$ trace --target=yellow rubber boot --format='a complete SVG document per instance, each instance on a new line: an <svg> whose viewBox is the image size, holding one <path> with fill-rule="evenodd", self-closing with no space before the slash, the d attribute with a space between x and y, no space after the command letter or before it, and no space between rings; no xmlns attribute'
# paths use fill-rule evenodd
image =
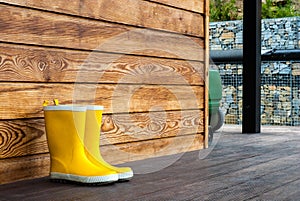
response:
<svg viewBox="0 0 300 201"><path fill-rule="evenodd" d="M82 107L69 105L61 105L57 106L44 106L45 126L51 162L50 173L50 179L67 180L87 184L104 184L114 182L118 180L118 174L114 171L108 168L102 166L98 166L93 163L86 157L85 150L83 143L85 129L86 111L86 107Z"/></svg>
<svg viewBox="0 0 300 201"><path fill-rule="evenodd" d="M130 180L133 176L133 172L131 168L127 167L119 167L113 166L106 162L101 155L100 150L100 131L102 119L102 115L103 107L101 106L87 106L86 125L85 130L84 145L85 143L87 157L93 162L98 165L103 165L117 172L119 181L126 181Z"/></svg>

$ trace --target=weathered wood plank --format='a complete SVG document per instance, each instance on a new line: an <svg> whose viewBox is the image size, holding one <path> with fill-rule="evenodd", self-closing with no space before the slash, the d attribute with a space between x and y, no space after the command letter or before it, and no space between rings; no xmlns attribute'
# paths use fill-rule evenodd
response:
<svg viewBox="0 0 300 201"><path fill-rule="evenodd" d="M30 155L48 152L48 148L46 138L44 126L44 120L38 119L33 119L29 120L24 120L4 121L0 121L0 159L13 157L20 156Z"/></svg>
<svg viewBox="0 0 300 201"><path fill-rule="evenodd" d="M201 86L188 86L166 85L144 85L100 84L50 84L28 83L0 83L0 99L1 103L0 112L0 119L33 118L43 116L42 111L42 104L44 100L52 100L56 98L60 100L61 104L68 104L72 103L81 104L92 104L103 105L105 108L104 113L114 113L112 114L123 113L158 111L196 109L202 109L204 104L203 93L204 88Z"/></svg>
<svg viewBox="0 0 300 201"><path fill-rule="evenodd" d="M261 200L274 200L275 197L277 201L278 200L295 200L299 199L299 195L297 196L295 196L296 193L300 194L300 190L299 192L300 186L300 179L294 178L294 182L293 180L291 180L287 182L285 179L283 180L287 175L283 175L282 173L281 178L278 182L278 186L275 185L268 189L270 189L271 190L266 190L251 198L250 201ZM290 168L294 168L295 167L291 167L287 169L289 169L289 173L291 171ZM274 178L271 178L272 181L274 181Z"/></svg>
<svg viewBox="0 0 300 201"><path fill-rule="evenodd" d="M21 180L32 178L36 178L45 176L49 175L50 165L50 161L49 154L42 154L38 155L28 156L18 158L4 159L0 159L1 164L0 169L0 184Z"/></svg>
<svg viewBox="0 0 300 201"><path fill-rule="evenodd" d="M67 199L106 200L176 200L209 200L209 198L219 198L219 200L239 200L242 198L254 198L254 200L268 198L272 200L276 199L281 190L285 189L292 194L280 194L278 198L285 198L288 200L297 200L300 190L296 188L299 184L299 145L299 136L296 132L292 135L288 132L283 133L284 137L271 132L257 135L246 135L237 133L227 134L206 159L199 160L199 151L184 154L180 159L168 167L149 174L137 174L130 182L119 185L101 187L101 191L97 188L91 188L70 184L64 184L62 185L49 182L48 178L19 182L0 186L0 192L1 198L9 200L14 200L18 199L27 200L59 200L63 197ZM217 159L218 163L215 163L214 151L223 152L223 156ZM281 142L275 146L268 142L272 139L277 142ZM146 165L153 160L138 161ZM234 142L233 146L229 146L231 142ZM290 140L281 140L283 137ZM237 150L234 156L232 154ZM240 152L244 149L244 153ZM275 192L278 188L279 192Z"/></svg>
<svg viewBox="0 0 300 201"><path fill-rule="evenodd" d="M144 141L114 145L110 145L101 147L101 151L103 156L108 162L119 163L148 158L164 155L168 155L173 154L180 153L191 150L201 149L203 146L203 140L202 134L195 134L197 135L192 135L167 138L155 139ZM46 176L49 174L49 169L50 165L49 154L41 154L37 155L15 158L5 159L0 159L1 163L0 170L0 184L6 183L14 181L34 178Z"/></svg>
<svg viewBox="0 0 300 201"><path fill-rule="evenodd" d="M172 170L180 172L180 176L176 173L177 177L173 177L172 182L165 179L160 182L160 188L156 189L155 192L151 193L151 198L154 200L161 199L163 200L175 197L179 200L232 200L235 198L242 199L240 198L246 199L265 189L264 184L269 185L270 189L270 185L279 186L282 178L285 174L285 179L291 180L289 179L296 176L299 178L296 171L299 167L299 162L295 159L299 158L299 151L291 146L283 151L277 149L273 152L266 152L260 156L250 157L242 159L235 156L235 160L229 163L220 163L217 166L213 164L204 169L203 165L207 165L208 161L206 160L195 160L189 163L181 163L165 173L167 175L172 174ZM146 199L150 194L137 197L140 200ZM189 168L190 172L192 167L194 173L190 173L189 171L181 171ZM156 178L151 177L152 182L157 182ZM289 176L287 172L292 172L294 176ZM273 174L275 178L273 183L271 182ZM227 155L224 155L224 159L229 159ZM122 194L125 199L127 198L125 194ZM193 157L198 157L195 153ZM244 192L248 196L243 195ZM292 153L287 152L292 150ZM128 193L127 196L131 197ZM258 181L261 181L260 185Z"/></svg>
<svg viewBox="0 0 300 201"><path fill-rule="evenodd" d="M200 174L194 175L195 179L187 175L185 177L181 177L181 179L174 179L173 182L164 182L160 185L161 189L157 189L154 194L153 191L144 196L140 194L134 198L129 194L121 196L125 199L132 198L131 200L138 200L149 199L150 196L152 200L172 200L175 198L178 200L225 200L223 201L232 200L248 200L251 195L255 195L266 189L278 186L281 184L282 179L285 179L290 182L292 177L299 177L299 173L297 176L297 170L300 166L295 164L295 167L287 167L280 172L272 173L272 169L266 168L266 175L262 175L262 179L249 177L243 179L239 171L234 175L232 174L224 175L207 180L203 181ZM227 188L234 182L236 186L232 188ZM240 186L244 188L242 192L239 188ZM246 176L249 175L244 173L244 177L248 177ZM258 169L257 172L261 172L261 169ZM275 197L270 200L276 200ZM242 180L247 180L244 182L240 181ZM205 171L210 172L210 169ZM185 181L190 181L191 182L182 182ZM198 171L204 172L199 169ZM265 183L268 186L264 186ZM261 200L260 198L255 200ZM275 182L270 182L273 180ZM273 174L274 180L272 177ZM198 178L198 182L196 181ZM169 184L173 184L172 186Z"/></svg>
<svg viewBox="0 0 300 201"><path fill-rule="evenodd" d="M102 129L100 142L101 146L107 145L127 143L170 137L189 135L203 132L203 128L204 126L202 121L203 115L203 111L192 111L159 112L139 113L112 115L103 115ZM44 153L48 152L44 123L44 119L29 119L23 120L0 121L0 159Z"/></svg>
<svg viewBox="0 0 300 201"><path fill-rule="evenodd" d="M297 189L297 191L295 192L290 192L290 195L285 198L286 201L293 200L298 200L300 196L300 193L299 188L300 190L299 183L299 179L298 182L293 186L292 186L289 188L287 188L291 191L296 187ZM291 188L292 190L289 189Z"/></svg>
<svg viewBox="0 0 300 201"><path fill-rule="evenodd" d="M145 0L147 1L156 2L172 6L179 8L196 12L203 14L205 14L205 4L204 0Z"/></svg>
<svg viewBox="0 0 300 201"><path fill-rule="evenodd" d="M30 44L59 47L110 52L115 52L127 54L135 54L157 56L164 56L168 57L171 53L177 57L181 57L185 50L191 50L187 53L193 54L202 61L204 55L199 51L203 50L203 42L201 38L189 37L177 34L162 32L153 30L141 29L129 26L79 18L34 10L25 9L11 6L1 5L0 10L0 29L1 27L0 41ZM166 54L161 54L163 50ZM184 47L182 50L180 46Z"/></svg>
<svg viewBox="0 0 300 201"><path fill-rule="evenodd" d="M202 62L187 61L181 60L164 59L148 57L111 54L96 52L91 52L67 50L62 50L51 48L39 48L31 46L13 45L0 43L0 81L13 81L18 82L22 81L33 82L88 82L142 84L171 84L194 85L204 85L204 67Z"/></svg>
<svg viewBox="0 0 300 201"><path fill-rule="evenodd" d="M103 119L101 139L100 138L101 145L116 144L134 142L161 138L166 137L171 137L195 134L197 133L201 133L204 131L203 118L203 112L195 110L191 110L187 111L161 112L137 113L126 114L112 115L104 115Z"/></svg>
<svg viewBox="0 0 300 201"><path fill-rule="evenodd" d="M247 142L258 138L257 142L263 143L264 142L268 143L269 139L281 137L278 135L273 136L272 134L267 135L268 139L264 138L260 138L260 136L267 137L263 134L246 136L241 134L231 134L233 135L228 135L221 139L218 144L206 158L201 160L197 160L199 156L199 152L197 153L193 154L194 159L190 158L183 158L167 172L172 172L172 170L179 169L183 170L186 169L195 168L193 172L202 172L197 176L188 172L181 172L179 175L183 177L177 181L184 181L191 186L196 185L201 182L203 188L199 189L195 188L195 193L199 192L199 196L208 193L208 190L216 190L211 192L213 193L217 191L217 189L213 187L214 183L211 184L211 188L208 188L207 183L217 177L219 184L228 187L227 183L222 182L228 174L243 170L250 167L253 171L256 167L251 167L257 165L265 163L271 164L276 159L280 159L275 162L285 162L289 161L289 165L298 161L293 160L283 159L284 157L288 157L291 155L299 153L299 135L294 137L288 135L285 139L291 138L291 142L283 141L277 146L269 145L256 147L251 149L251 145L255 145L255 142L248 145L249 146L244 146L244 142ZM161 183L161 186L163 186L170 190L175 186L167 186L172 184L165 179L165 183ZM157 174L157 177L152 176L146 179L149 181L154 181L164 174ZM219 152L219 158L216 158L214 152ZM272 173L273 168L265 168L266 172L268 169ZM231 142L237 142L237 143L230 147ZM223 145L225 140L229 141L225 143L225 148ZM191 195L187 191L185 195ZM202 150L200 152L205 152L207 150ZM240 136L242 140L238 140ZM246 173L238 175L245 175ZM163 194L163 188L161 192ZM174 181L175 185L176 181Z"/></svg>
<svg viewBox="0 0 300 201"><path fill-rule="evenodd" d="M64 0L55 0L50 2L45 0L29 0L25 1L19 0L4 0L3 2L46 10L64 13L109 21L122 23L142 27L153 28L161 30L171 31L179 33L199 36L203 35L203 19L200 14L194 13L165 6L151 2L144 1L128 0L110 1L112 0L93 0L85 1L75 0L67 4L66 4ZM176 4L188 9L191 7L190 9L203 13L203 0L199 1L176 1L164 0L165 3L172 5Z"/></svg>
<svg viewBox="0 0 300 201"><path fill-rule="evenodd" d="M296 200L299 196L299 176L298 170L299 168L299 128L292 128L294 133L286 132L286 128L282 128L282 135L275 134L271 131L257 135L247 135L236 133L231 134L227 132L208 157L199 161L199 151L184 154L181 158L170 166L150 174L137 175L128 183L124 183L120 185L101 187L101 191L97 188L89 188L71 184L66 184L62 185L49 182L48 178L19 182L0 186L0 194L2 199L13 200L19 199L26 200L45 200L49 199L56 200L61 200L62 196L68 199L79 199L84 197L88 200L111 199L134 200L136 199L141 200L145 199L156 200L174 200L175 197L178 200L202 200L212 198L218 198L222 200L238 200L242 198L254 200L284 198L287 200ZM223 156L218 158L216 163L214 152L216 151L221 153L216 156ZM269 139L274 139L274 142L282 142L275 145L269 143ZM141 164L152 164L146 160L138 162ZM279 194L285 190L288 192ZM287 187L293 185L290 189ZM35 189L34 193L31 188ZM229 146L233 142L233 146ZM244 149L244 153L240 152Z"/></svg>
<svg viewBox="0 0 300 201"><path fill-rule="evenodd" d="M176 6L177 1L164 0L144 1L128 0L112 1L108 0L74 1L68 2L61 0L48 1L28 0L24 1L14 0L5 0L0 3L0 130L0 184L27 178L33 178L48 175L49 159L43 118L42 105L43 100L58 98L62 104L75 103L104 105L105 109L102 129L101 142L103 154L108 156L108 160L117 163L142 159L157 156L161 156L203 148L203 134L205 130L205 116L204 112L206 64L205 57L205 26L204 1L182 2Z"/></svg>
<svg viewBox="0 0 300 201"><path fill-rule="evenodd" d="M293 163L298 160L300 155L289 156L285 158L281 158L266 164L258 165L251 168L248 168L243 171L239 171L235 173L227 175L232 178L227 182L229 185L223 187L218 193L211 194L206 198L209 200L219 200L221 199L230 200L236 197L240 198L243 200L247 200L256 195L260 195L264 193L267 189L278 188L285 183L291 183L296 179L300 179L299 173L296 172L300 167L300 163ZM230 194L224 194L223 189L232 193ZM234 175L239 175L239 176L239 179L234 179ZM285 160L289 160L289 165L287 164ZM201 197L198 193L196 199ZM275 198L279 200L283 200L277 197ZM249 189L251 189L251 194L249 193ZM244 171L248 174L243 174ZM246 175L244 176L240 176L241 175ZM257 174L256 172L260 172ZM284 178L284 182L282 181ZM294 158L297 157L297 159ZM248 181L251 180L251 182Z"/></svg>
<svg viewBox="0 0 300 201"><path fill-rule="evenodd" d="M113 145L103 146L99 147L104 159L108 162L112 164L118 164L133 161L141 160L143 159L182 153L195 150L203 149L203 134L195 134L191 135L187 135L183 136L171 137L134 142Z"/></svg>
<svg viewBox="0 0 300 201"><path fill-rule="evenodd" d="M209 72L210 61L209 50L210 50L209 45L209 12L210 6L209 1L205 1L204 5L205 7L205 12L206 14L204 19L205 23L204 28L205 42L205 66L205 71L207 75ZM206 100L204 104L205 104L205 125L210 125L209 124L209 93L208 86L205 91L205 97L204 99ZM207 126L205 132L205 142L204 144L205 148L208 148L208 137L209 133L208 126ZM209 84L209 77L207 76L205 76L204 81L205 83Z"/></svg>

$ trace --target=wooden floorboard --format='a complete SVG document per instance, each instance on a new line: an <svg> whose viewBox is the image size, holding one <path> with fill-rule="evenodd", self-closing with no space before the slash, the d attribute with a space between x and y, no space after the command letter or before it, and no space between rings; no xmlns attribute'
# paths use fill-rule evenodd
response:
<svg viewBox="0 0 300 201"><path fill-rule="evenodd" d="M240 127L226 126L215 136L219 136L219 140L215 139L216 145L211 149L189 152L182 156L178 155L171 157L161 157L128 163L131 167L144 174L136 174L130 182L118 183L110 185L95 187L72 184L63 184L51 182L48 177L0 185L0 201L15 200L82 200L183 200L294 200L300 200L300 127L263 127L261 134L240 134ZM159 168L155 171L154 167L159 167L162 161L170 160L170 165L164 168Z"/></svg>
<svg viewBox="0 0 300 201"><path fill-rule="evenodd" d="M255 196L248 200L254 201L259 200L271 200L275 198L277 199L275 200L299 200L300 196L300 191L299 193L300 185L300 179L298 178L293 180L290 182L284 183L280 183L279 182L280 186L262 194L258 195ZM299 174L298 169L297 171L296 169L297 174Z"/></svg>

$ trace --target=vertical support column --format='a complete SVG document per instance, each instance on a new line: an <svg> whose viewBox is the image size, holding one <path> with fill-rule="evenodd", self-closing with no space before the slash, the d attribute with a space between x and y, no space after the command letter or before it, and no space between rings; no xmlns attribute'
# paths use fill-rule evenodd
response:
<svg viewBox="0 0 300 201"><path fill-rule="evenodd" d="M242 129L242 133L260 133L261 121L260 113L261 107L261 96L260 92L261 80L261 0L244 0L243 11L244 12L243 17L243 112Z"/></svg>
<svg viewBox="0 0 300 201"><path fill-rule="evenodd" d="M205 70L205 120L205 133L204 144L204 148L208 148L208 144L209 130L208 128L209 124L209 90L209 58L210 60L209 51L209 11L210 7L209 0L205 0L205 22L204 26L205 30Z"/></svg>

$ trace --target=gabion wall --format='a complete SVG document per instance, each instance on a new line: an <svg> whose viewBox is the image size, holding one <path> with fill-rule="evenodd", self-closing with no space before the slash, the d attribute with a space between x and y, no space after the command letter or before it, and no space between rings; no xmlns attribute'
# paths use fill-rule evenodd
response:
<svg viewBox="0 0 300 201"><path fill-rule="evenodd" d="M300 17L293 17L289 18L268 19L262 20L262 36L261 34L262 42L262 50L275 49L300 49ZM225 22L210 22L210 49L214 50L242 49L243 39L243 21L227 21Z"/></svg>
<svg viewBox="0 0 300 201"><path fill-rule="evenodd" d="M298 61L263 61L261 69L262 76L261 85L261 110L262 124L267 125L279 125L300 126L300 57ZM243 67L240 61L235 63L213 64L211 67L219 69L223 84L223 98L221 102L221 107L225 115L225 123L230 124L242 124L242 71ZM262 50L275 49L300 49L300 17L294 17L292 18L269 19L262 21ZM242 21L230 21L226 22L210 23L210 45L211 50L215 50L242 49Z"/></svg>
<svg viewBox="0 0 300 201"><path fill-rule="evenodd" d="M289 62L284 61L280 62L263 62L261 86L261 123L265 125L279 125L300 126L300 62L290 61ZM220 64L214 65L214 68L218 68L223 82L223 97L221 103L221 107L225 115L225 123L230 124L242 124L242 118L242 64L236 63L231 64Z"/></svg>

